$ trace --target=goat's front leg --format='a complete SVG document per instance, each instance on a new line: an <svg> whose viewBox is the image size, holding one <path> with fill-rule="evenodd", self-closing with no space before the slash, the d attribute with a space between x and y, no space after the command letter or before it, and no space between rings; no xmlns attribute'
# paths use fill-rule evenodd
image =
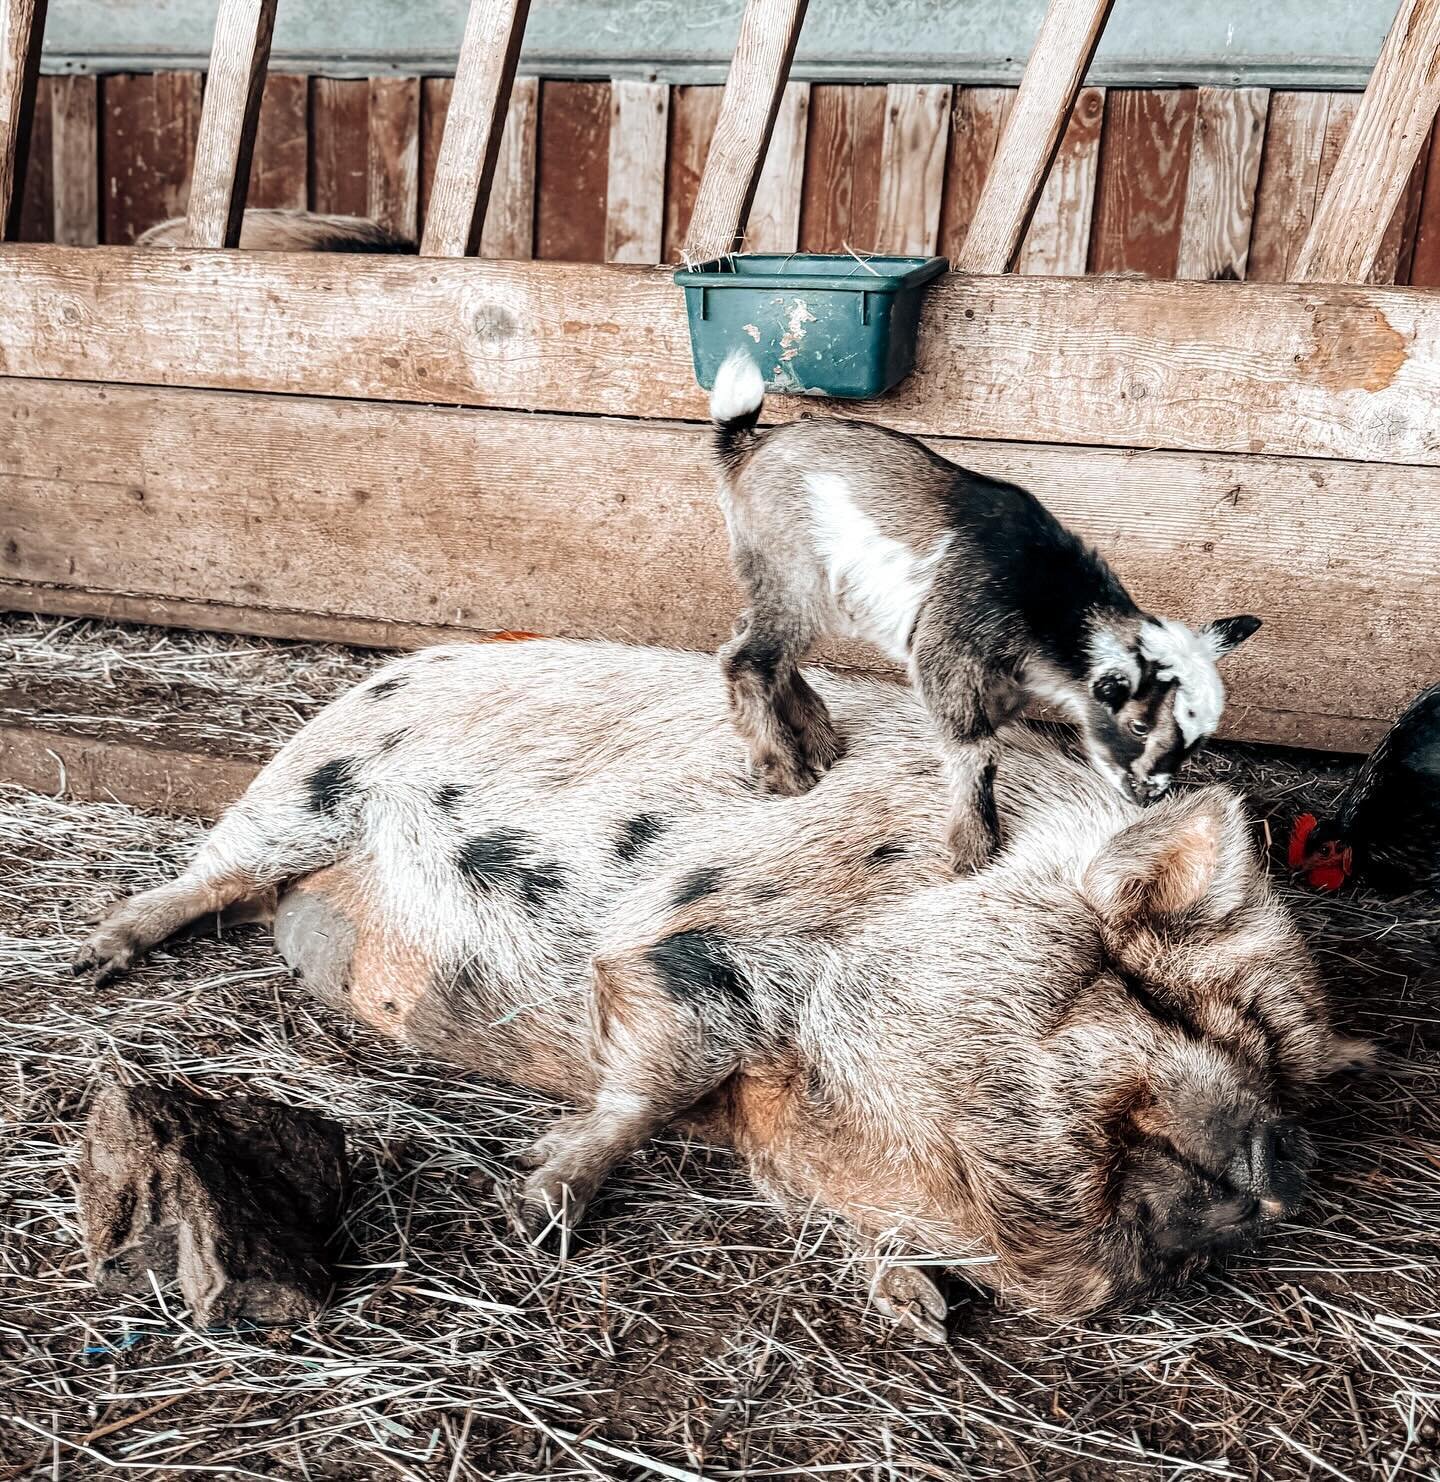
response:
<svg viewBox="0 0 1440 1482"><path fill-rule="evenodd" d="M521 1190L519 1214L532 1238L575 1224L611 1169L736 1072L747 1046L743 1011L732 995L743 992L741 974L725 960L723 945L713 934L688 930L651 946L602 955L594 963L593 1013L599 1081L592 1108L557 1120L521 1157L522 1165L532 1169Z"/></svg>

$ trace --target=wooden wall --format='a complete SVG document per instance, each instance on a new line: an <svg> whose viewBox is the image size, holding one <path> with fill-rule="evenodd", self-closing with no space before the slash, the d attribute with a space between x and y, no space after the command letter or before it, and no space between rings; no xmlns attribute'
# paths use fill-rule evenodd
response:
<svg viewBox="0 0 1440 1482"><path fill-rule="evenodd" d="M1284 279L1349 128L1357 95L1253 88L1089 89L1082 94L1023 251L1020 270L1034 274L1141 273L1154 277ZM753 247L774 250L957 252L1013 96L1013 89L929 84L853 85L797 83L788 92L752 221ZM516 92L483 251L491 256L577 261L673 262L686 226L718 108L718 86L522 80ZM23 240L127 244L152 223L184 210L204 78L196 72L42 78L22 229ZM338 79L277 73L267 81L249 203L373 215L414 232L423 221L450 87L447 77ZM1440 285L1440 148L1426 146L1395 217L1373 282Z"/></svg>

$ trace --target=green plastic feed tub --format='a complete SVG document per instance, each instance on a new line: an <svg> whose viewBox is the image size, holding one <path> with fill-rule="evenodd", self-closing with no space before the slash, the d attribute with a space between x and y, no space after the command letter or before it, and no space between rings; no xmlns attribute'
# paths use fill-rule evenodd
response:
<svg viewBox="0 0 1440 1482"><path fill-rule="evenodd" d="M948 269L947 259L880 255L862 259L850 254L739 254L676 272L675 281L685 289L695 374L703 388L710 389L722 360L736 347L749 350L760 365L770 390L782 393L850 398L874 398L901 382L912 370L923 286Z"/></svg>

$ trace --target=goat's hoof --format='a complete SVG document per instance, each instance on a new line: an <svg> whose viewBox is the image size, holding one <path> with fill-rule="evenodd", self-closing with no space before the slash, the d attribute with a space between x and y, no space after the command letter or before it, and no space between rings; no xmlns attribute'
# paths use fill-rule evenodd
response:
<svg viewBox="0 0 1440 1482"><path fill-rule="evenodd" d="M945 1320L948 1313L948 1303L937 1283L920 1268L906 1265L884 1267L875 1280L870 1291L875 1308L897 1322L917 1332L928 1341L943 1344L948 1341Z"/></svg>
<svg viewBox="0 0 1440 1482"><path fill-rule="evenodd" d="M129 969L141 954L140 945L134 933L126 926L115 924L102 924L87 937L72 960L71 969L76 977L86 977L98 987Z"/></svg>
<svg viewBox="0 0 1440 1482"><path fill-rule="evenodd" d="M559 1174L541 1167L524 1180L520 1187L516 1214L526 1235L533 1244L565 1251L570 1234L583 1216L589 1199Z"/></svg>

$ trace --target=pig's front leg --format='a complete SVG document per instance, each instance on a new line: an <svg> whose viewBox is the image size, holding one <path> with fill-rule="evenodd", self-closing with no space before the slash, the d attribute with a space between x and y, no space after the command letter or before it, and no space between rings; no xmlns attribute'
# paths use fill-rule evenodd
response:
<svg viewBox="0 0 1440 1482"><path fill-rule="evenodd" d="M605 953L594 960L593 1004L599 1083L592 1108L556 1121L522 1156L521 1163L531 1169L521 1191L519 1215L528 1233L535 1239L575 1224L611 1169L736 1072L749 1042L748 987L741 971L728 958L718 932L680 931L650 946Z"/></svg>

